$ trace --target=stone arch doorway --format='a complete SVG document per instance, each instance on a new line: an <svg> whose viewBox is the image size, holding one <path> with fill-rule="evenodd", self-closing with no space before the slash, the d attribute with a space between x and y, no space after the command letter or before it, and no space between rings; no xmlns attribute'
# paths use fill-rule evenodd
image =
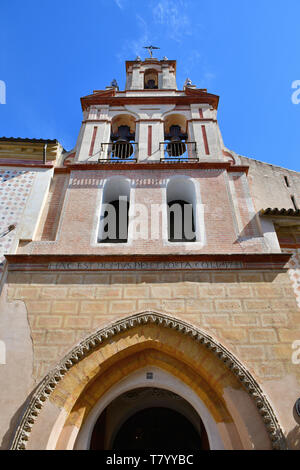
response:
<svg viewBox="0 0 300 470"><path fill-rule="evenodd" d="M187 401L177 394L164 389L152 387L133 389L124 393L111 402L102 412L98 418L93 430L90 446L90 450L144 450L148 449L157 450L172 450L176 449L197 450L209 450L208 437L203 423L200 417L193 407Z"/></svg>
<svg viewBox="0 0 300 470"><path fill-rule="evenodd" d="M212 449L286 449L286 443L283 433L271 406L256 380L239 360L220 343L206 333L186 322L162 313L145 312L127 317L97 331L89 336L79 344L49 373L39 385L29 401L14 437L11 449L86 449L92 429L91 420L95 423L101 411L115 398L123 392L122 387L127 378L144 368L155 367L174 379L177 384L175 389L169 389L177 394L180 388L185 392L179 394L192 404L202 418L208 432ZM169 379L164 378L164 388L168 389ZM79 442L86 442L83 447L78 446ZM139 381L138 386L147 386ZM131 384L127 391L135 388ZM99 403L102 408L97 410ZM189 400L192 395L194 401Z"/></svg>

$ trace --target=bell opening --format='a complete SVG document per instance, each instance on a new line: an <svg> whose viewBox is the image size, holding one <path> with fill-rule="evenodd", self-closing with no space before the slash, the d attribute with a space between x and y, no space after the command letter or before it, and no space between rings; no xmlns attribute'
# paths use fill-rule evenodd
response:
<svg viewBox="0 0 300 470"><path fill-rule="evenodd" d="M112 148L112 158L121 159L127 159L132 156L134 152L134 146L129 142L135 138L135 133L130 133L130 127L126 125L120 125L116 133L111 135L111 139L113 143Z"/></svg>
<svg viewBox="0 0 300 470"><path fill-rule="evenodd" d="M127 159L131 157L134 151L132 144L126 141L122 141L120 140L113 144L112 149L112 157L114 158L123 159Z"/></svg>
<svg viewBox="0 0 300 470"><path fill-rule="evenodd" d="M144 78L144 89L158 89L158 71L153 69L149 69L145 71Z"/></svg>
<svg viewBox="0 0 300 470"><path fill-rule="evenodd" d="M186 153L186 145L184 141L187 137L187 134L181 132L181 127L178 125L172 125L171 127L170 125L169 133L165 134L165 138L169 139L171 141L169 142L166 149L169 157L179 157Z"/></svg>

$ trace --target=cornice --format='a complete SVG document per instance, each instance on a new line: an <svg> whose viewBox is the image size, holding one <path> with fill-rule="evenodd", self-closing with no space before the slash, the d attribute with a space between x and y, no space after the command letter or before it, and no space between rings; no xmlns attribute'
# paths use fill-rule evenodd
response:
<svg viewBox="0 0 300 470"><path fill-rule="evenodd" d="M55 167L54 169L54 173L56 174L60 174L64 173L65 174L70 173L70 169L66 166L64 167Z"/></svg>
<svg viewBox="0 0 300 470"><path fill-rule="evenodd" d="M201 122L205 123L206 122L211 122L215 123L219 122L215 119L209 118L192 118L187 120L187 123L192 122Z"/></svg>
<svg viewBox="0 0 300 470"><path fill-rule="evenodd" d="M300 249L300 243L294 242L296 243L288 243L280 242L280 247L284 249Z"/></svg>
<svg viewBox="0 0 300 470"><path fill-rule="evenodd" d="M96 94L81 98L82 109L84 110L93 105L99 105L104 104L112 106L138 105L155 104L161 105L168 104L182 105L189 104L210 104L214 109L218 109L219 96L203 92L199 92L194 94L182 96L170 95L172 96L128 96L124 97L118 96L108 96Z"/></svg>
<svg viewBox="0 0 300 470"><path fill-rule="evenodd" d="M157 65L172 65L176 72L176 60L168 60L170 59L163 60L159 60L155 58L147 58L147 60L142 61L129 61L129 60L125 62L126 70L127 74L128 72L128 68L134 65L137 65L138 67L145 66L150 64Z"/></svg>
<svg viewBox="0 0 300 470"><path fill-rule="evenodd" d="M40 161L34 161L30 163L25 162L27 161L22 160L18 160L14 161L10 160L5 160L0 159L0 166L11 167L32 168L36 168L51 169L55 166L51 163L47 163L45 164Z"/></svg>
<svg viewBox="0 0 300 470"><path fill-rule="evenodd" d="M139 162L134 162L130 163L129 161L119 162L114 163L108 161L103 163L93 162L80 162L69 164L65 167L66 172L73 171L95 171L104 170L108 171L115 170L126 170L130 171L137 170L159 170L182 169L198 170L205 169L215 169L226 170L230 172L248 173L249 166L241 165L237 165L233 166L230 162L218 161L208 162L210 161L200 162L161 162L157 161ZM61 170L57 167L54 171L58 172Z"/></svg>
<svg viewBox="0 0 300 470"><path fill-rule="evenodd" d="M121 269L134 271L139 270L164 270L168 271L183 270L224 270L228 271L237 270L288 270L287 264L292 255L289 253L256 253L208 254L150 254L146 255L132 254L113 255L93 254L58 254L9 254L4 256L8 262L8 270L63 270L65 269L83 271L95 271Z"/></svg>
<svg viewBox="0 0 300 470"><path fill-rule="evenodd" d="M119 91L117 93L117 97L119 97L121 95L126 95L129 93L135 93L133 92L142 93L148 93L148 95L154 91L156 95L156 93L164 93L166 94L171 92L182 93L184 92L175 88L170 88L172 89L157 89L153 90L149 89L130 89ZM145 72L141 72L139 73L143 73ZM178 95L176 96L180 96L182 95Z"/></svg>

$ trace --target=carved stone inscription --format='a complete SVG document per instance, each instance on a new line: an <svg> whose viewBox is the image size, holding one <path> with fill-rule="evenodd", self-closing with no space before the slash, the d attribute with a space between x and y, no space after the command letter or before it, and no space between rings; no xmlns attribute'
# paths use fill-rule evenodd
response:
<svg viewBox="0 0 300 470"><path fill-rule="evenodd" d="M114 270L118 271L123 270L178 270L186 270L228 269L240 269L244 267L243 262L227 262L215 261L211 262L207 261L196 262L192 261L193 262L180 261L182 262L59 262L51 263L47 266L49 270Z"/></svg>

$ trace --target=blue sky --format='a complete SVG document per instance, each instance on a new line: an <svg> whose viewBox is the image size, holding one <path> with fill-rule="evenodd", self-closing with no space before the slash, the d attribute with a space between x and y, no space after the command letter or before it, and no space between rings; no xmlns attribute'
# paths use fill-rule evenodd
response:
<svg viewBox="0 0 300 470"><path fill-rule="evenodd" d="M1 0L0 47L0 80L5 81L7 89L6 105L0 104L0 135L9 137L56 138L69 150L75 145L81 122L80 97L90 93L95 89L104 89L115 77L123 90L125 82L125 60L132 60L138 55L145 57L144 46L150 43L161 48L156 57L177 59L177 83L180 90L187 76L198 86L208 88L209 92L220 95L219 121L225 144L228 148L250 157L299 171L300 139L300 106L292 103L292 83L300 78L299 46L300 42L300 0L171 0L25 0Z"/></svg>

